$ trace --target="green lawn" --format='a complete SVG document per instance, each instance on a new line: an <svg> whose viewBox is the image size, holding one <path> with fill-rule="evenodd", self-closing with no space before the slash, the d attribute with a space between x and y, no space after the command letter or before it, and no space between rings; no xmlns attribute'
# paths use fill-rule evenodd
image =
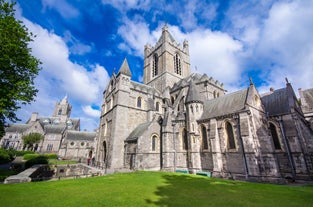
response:
<svg viewBox="0 0 313 207"><path fill-rule="evenodd" d="M217 206L221 207L228 206L238 206L242 207L247 206L251 207L256 206L266 207L281 206L285 207L290 206L313 206L313 186L288 186L251 183L208 178L201 176L159 172L135 172L137 173L117 174L107 176L79 179L44 182L4 185L0 185L0 206L10 207L11 206L60 206L64 207L91 206L134 206L138 207L143 206L206 206Z"/></svg>

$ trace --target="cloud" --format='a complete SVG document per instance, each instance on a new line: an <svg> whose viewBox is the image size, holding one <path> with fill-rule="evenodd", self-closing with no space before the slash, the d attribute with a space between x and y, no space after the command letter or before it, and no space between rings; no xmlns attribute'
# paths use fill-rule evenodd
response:
<svg viewBox="0 0 313 207"><path fill-rule="evenodd" d="M92 51L93 47L94 47L92 43L92 46L85 44L84 44L79 40L72 35L70 31L65 31L63 40L66 42L69 47L70 53L76 55L83 55Z"/></svg>
<svg viewBox="0 0 313 207"><path fill-rule="evenodd" d="M44 11L46 8L52 8L59 12L62 17L66 19L69 19L78 17L80 14L79 10L78 10L75 8L65 0L42 0L43 7Z"/></svg>
<svg viewBox="0 0 313 207"><path fill-rule="evenodd" d="M82 109L86 115L87 115L94 118L98 118L100 117L100 113L102 113L98 110L94 109L89 105L85 106L83 106Z"/></svg>

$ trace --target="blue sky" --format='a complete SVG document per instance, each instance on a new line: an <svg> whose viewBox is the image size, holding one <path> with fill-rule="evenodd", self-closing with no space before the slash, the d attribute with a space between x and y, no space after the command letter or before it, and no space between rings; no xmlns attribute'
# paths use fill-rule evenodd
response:
<svg viewBox="0 0 313 207"><path fill-rule="evenodd" d="M93 130L98 127L102 93L113 71L117 72L125 56L128 61L135 81L141 82L143 74L143 53L144 45L148 43L154 45L161 33L161 29L166 23L177 42L182 43L186 38L189 42L192 72L205 73L224 84L225 89L231 92L248 86L251 76L260 93L268 91L270 87L277 89L285 86L285 76L290 80L296 92L298 88L304 89L313 88L313 0L283 0L279 1L265 0L239 0L223 1L213 0L203 1L197 0L189 1L116 0L112 1L106 0L17 0L16 15L22 21L36 37L30 46L33 54L42 61L42 70L36 79L35 84L39 91L35 102L20 109L18 115L24 123L29 118L32 112L38 112L41 117L52 115L55 102L60 100L67 94L73 107L71 118L81 118L81 129Z"/></svg>

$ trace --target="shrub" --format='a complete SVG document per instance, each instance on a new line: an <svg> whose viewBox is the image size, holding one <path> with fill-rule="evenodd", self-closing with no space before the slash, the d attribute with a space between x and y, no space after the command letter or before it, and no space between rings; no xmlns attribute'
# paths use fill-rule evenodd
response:
<svg viewBox="0 0 313 207"><path fill-rule="evenodd" d="M24 154L23 157L24 160L28 160L33 159L41 155L37 154Z"/></svg>
<svg viewBox="0 0 313 207"><path fill-rule="evenodd" d="M36 154L32 151L15 151L17 157L18 156L24 156L26 154Z"/></svg>
<svg viewBox="0 0 313 207"><path fill-rule="evenodd" d="M7 163L11 161L10 156L7 150L0 148L0 164L2 164Z"/></svg>
<svg viewBox="0 0 313 207"><path fill-rule="evenodd" d="M25 168L28 168L34 165L39 164L48 164L48 158L45 156L41 155L37 155L37 157L35 157L26 161L25 166Z"/></svg>
<svg viewBox="0 0 313 207"><path fill-rule="evenodd" d="M44 156L45 156L49 159L58 159L58 155L56 154L44 154Z"/></svg>

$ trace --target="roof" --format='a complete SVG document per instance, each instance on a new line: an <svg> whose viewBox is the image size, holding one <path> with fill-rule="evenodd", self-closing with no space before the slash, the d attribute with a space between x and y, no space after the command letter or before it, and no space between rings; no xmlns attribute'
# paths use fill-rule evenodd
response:
<svg viewBox="0 0 313 207"><path fill-rule="evenodd" d="M68 130L67 133L67 140L80 141L84 140L85 141L94 141L95 137L96 137L96 133L95 132L91 132L79 131Z"/></svg>
<svg viewBox="0 0 313 207"><path fill-rule="evenodd" d="M119 70L119 73L126 75L131 77L132 75L132 73L131 72L126 58L125 58Z"/></svg>
<svg viewBox="0 0 313 207"><path fill-rule="evenodd" d="M11 125L4 130L7 132L15 132L22 133L24 132L32 126L33 125L27 124L13 124Z"/></svg>
<svg viewBox="0 0 313 207"><path fill-rule="evenodd" d="M283 114L290 113L290 109L289 105L288 98L287 88L283 88L281 89L275 90L275 91L269 94L264 95L261 99L266 111L267 112L269 116L275 115L279 115Z"/></svg>
<svg viewBox="0 0 313 207"><path fill-rule="evenodd" d="M130 133L130 134L126 139L126 141L134 141L138 139L148 128L151 124L153 122L148 122L140 124Z"/></svg>
<svg viewBox="0 0 313 207"><path fill-rule="evenodd" d="M191 79L189 88L186 99L186 103L195 102L202 102L201 99L199 92L196 87L194 81L192 81Z"/></svg>
<svg viewBox="0 0 313 207"><path fill-rule="evenodd" d="M210 100L204 102L204 111L202 116L199 120L203 120L212 118L226 115L241 111L245 108L246 99L248 91L248 88L247 88L236 92L221 96L221 97Z"/></svg>
<svg viewBox="0 0 313 207"><path fill-rule="evenodd" d="M64 124L60 124L58 125L46 125L45 128L45 132L48 133L52 133L59 134L63 132L66 127L66 125Z"/></svg>

